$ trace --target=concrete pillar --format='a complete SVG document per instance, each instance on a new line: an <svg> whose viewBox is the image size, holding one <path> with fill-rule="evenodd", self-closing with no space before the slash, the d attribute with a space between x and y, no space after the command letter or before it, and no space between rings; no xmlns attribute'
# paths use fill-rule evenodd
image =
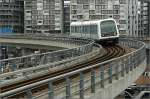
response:
<svg viewBox="0 0 150 99"><path fill-rule="evenodd" d="M150 67L150 49L146 49L147 61L147 66Z"/></svg>
<svg viewBox="0 0 150 99"><path fill-rule="evenodd" d="M146 53L147 61L147 67L145 71L146 75L147 73L150 78L150 49L146 49Z"/></svg>

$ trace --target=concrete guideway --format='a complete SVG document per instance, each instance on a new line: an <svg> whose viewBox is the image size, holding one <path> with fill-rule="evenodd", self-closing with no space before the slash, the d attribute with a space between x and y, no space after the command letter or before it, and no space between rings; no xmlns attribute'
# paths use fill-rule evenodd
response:
<svg viewBox="0 0 150 99"><path fill-rule="evenodd" d="M95 43L91 40L87 40L76 38L57 37L41 37L37 36L33 37L32 36L26 37L27 36L24 37L20 35L16 37L15 35L13 36L9 35L11 36L4 36L0 37L1 42L9 43L13 43L17 44L19 43L25 45L23 44L28 44L28 43L32 45L34 42L34 44L38 44L41 46L45 41L48 45L44 45L46 46L50 46L49 42L50 43L53 44L55 43L53 42L58 43L54 45L67 47L67 49L59 50L60 51L49 52L41 54L38 54L25 56L14 58L2 60L0 60L1 66L0 74L1 86L4 84L7 84L7 80L9 85L10 84L12 84L9 82L15 81L15 79L23 77L25 77L21 79L28 79L29 73L30 75L38 73L39 71L38 75L41 75L40 70L44 72L50 72L46 70L48 70L57 66L66 67L89 59L100 53L104 53L101 51L103 51L102 47L99 45L93 44ZM9 69L6 73L5 69L6 69L9 68ZM10 79L6 80L4 79L8 78ZM40 43L42 39L42 44Z"/></svg>
<svg viewBox="0 0 150 99"><path fill-rule="evenodd" d="M6 45L15 46L15 45L19 46L18 45L22 47L33 48L46 49L53 50L57 50L69 48L75 48L80 46L83 45L78 43L77 45L75 42L69 43L68 44L65 42L63 42L63 40L57 38L55 41L55 38L51 39L39 38L35 37L37 38L31 38L15 37L0 37L0 43ZM68 40L69 42L69 39Z"/></svg>
<svg viewBox="0 0 150 99"><path fill-rule="evenodd" d="M145 99L149 99L150 93L150 91L143 91L140 93L135 97L132 99L141 99L141 98L144 94L149 93L149 94L148 98ZM143 97L142 99L144 99Z"/></svg>
<svg viewBox="0 0 150 99"><path fill-rule="evenodd" d="M100 97L103 99L112 99L120 93L120 91L124 90L126 88L137 79L138 76L141 75L144 70L146 66L145 59L145 44L139 41L137 41L126 39L120 39L120 44L124 46L128 46L132 48L135 48L136 50L123 56L113 59L91 66L81 69L62 75L58 76L45 80L32 84L19 88L6 92L0 94L0 97L9 97L9 95L14 96L18 94L18 92L27 92L27 97L34 98L41 98L44 96L51 99L59 99L64 98L71 99L69 98L79 99L83 99L83 98L87 99L91 99L91 98L95 99L99 99ZM43 85L44 84L49 86L49 91L43 93L36 96L32 95L32 88L35 88L41 84ZM52 84L59 79L63 79L66 81L61 85L63 86L56 89L52 89L56 86ZM69 78L73 75L79 75L79 79L76 83L72 82L71 78ZM88 78L87 79L83 72L89 70L90 70ZM108 69L105 70L103 66L107 65ZM99 71L98 72L98 76L95 68L97 67ZM58 93L59 94L54 94L54 93Z"/></svg>
<svg viewBox="0 0 150 99"><path fill-rule="evenodd" d="M91 52L87 54L75 57L72 57L69 59L64 60L55 62L53 63L49 63L42 65L40 65L32 67L22 69L12 72L5 73L0 75L1 80L2 78L6 78L9 77L9 79L8 80L4 80L0 82L0 87L7 86L5 85L10 85L14 83L23 81L27 80L40 76L48 74L51 72L54 73L52 72L58 71L62 69L68 68L75 65L76 64L81 63L87 61L91 59L97 55L104 52L103 51L102 49L100 50L94 50Z"/></svg>
<svg viewBox="0 0 150 99"><path fill-rule="evenodd" d="M39 48L37 49L42 49L55 50L59 50L67 48L65 47L64 47L61 45L58 46L58 44L56 42L43 40L35 40L21 39L12 39L0 38L0 41L1 45L13 46L17 46L29 48L35 49Z"/></svg>

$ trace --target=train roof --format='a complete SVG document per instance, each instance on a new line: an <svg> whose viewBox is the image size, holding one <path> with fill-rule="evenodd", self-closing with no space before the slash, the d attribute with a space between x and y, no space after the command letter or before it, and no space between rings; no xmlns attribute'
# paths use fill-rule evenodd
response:
<svg viewBox="0 0 150 99"><path fill-rule="evenodd" d="M112 20L115 21L114 19L110 18L106 19L97 20L87 21L80 21L72 22L71 25L80 25L87 24L85 25L92 24L97 24L101 22L102 21Z"/></svg>

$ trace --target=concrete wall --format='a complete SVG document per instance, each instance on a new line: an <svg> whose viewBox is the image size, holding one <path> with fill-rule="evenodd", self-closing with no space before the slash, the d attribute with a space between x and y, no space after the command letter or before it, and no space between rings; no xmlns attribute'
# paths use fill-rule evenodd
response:
<svg viewBox="0 0 150 99"><path fill-rule="evenodd" d="M105 86L105 87L100 89L96 91L97 92L90 95L87 97L85 98L88 99L112 99L114 98L129 86L136 80L137 80L137 79L144 71L146 67L146 59L143 63L131 72L130 72L123 77L118 80L113 81L112 84L106 85Z"/></svg>
<svg viewBox="0 0 150 99"><path fill-rule="evenodd" d="M73 48L78 47L81 45L77 45L73 43L69 43L58 41L39 40L25 39L17 39L13 38L15 39L0 38L0 43L6 45L13 46L17 46L15 45L28 48L38 48L45 49L54 50L58 50L66 48Z"/></svg>

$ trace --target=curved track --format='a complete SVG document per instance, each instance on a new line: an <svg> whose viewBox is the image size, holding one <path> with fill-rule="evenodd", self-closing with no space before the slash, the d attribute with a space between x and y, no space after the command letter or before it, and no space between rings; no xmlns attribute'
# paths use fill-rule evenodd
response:
<svg viewBox="0 0 150 99"><path fill-rule="evenodd" d="M113 45L115 46L104 46L104 47L106 51L107 52L103 55L100 55L89 61L85 63L86 62L78 64L74 66L72 67L74 68L69 68L59 71L52 73L48 73L50 74L46 75L36 78L30 80L22 81L24 82L19 82L15 84L7 86L5 86L0 89L1 91L1 93L11 90L24 86L30 84L43 80L53 77L69 72L82 68L84 68L84 67L99 63L110 59L118 57L125 54L126 53L126 49L118 45ZM43 86L39 88L32 90L35 92L37 92L37 90L41 90L47 88L47 86ZM22 96L23 95L24 97L25 93L24 96L23 93L21 94L21 98ZM58 83L62 82L63 81L58 81Z"/></svg>

